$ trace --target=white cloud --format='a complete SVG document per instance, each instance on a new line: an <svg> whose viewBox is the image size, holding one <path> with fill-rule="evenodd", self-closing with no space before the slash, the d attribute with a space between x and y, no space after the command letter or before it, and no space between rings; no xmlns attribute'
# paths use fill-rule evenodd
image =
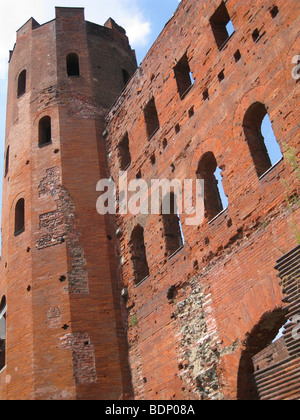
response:
<svg viewBox="0 0 300 420"><path fill-rule="evenodd" d="M151 32L151 26L150 21L146 19L141 10L138 0L114 0L104 1L99 8L99 1L91 0L85 0L86 6L85 14L87 19L99 24L103 23L108 17L112 17L115 21L125 29L130 40L130 42L133 47L146 45L149 39ZM80 0L76 0L79 4L80 4Z"/></svg>
<svg viewBox="0 0 300 420"><path fill-rule="evenodd" d="M125 28L131 44L133 48L146 45L149 41L151 33L151 26L150 22L144 15L139 5L139 0L38 0L10 0L1 2L0 29L0 79L6 78L9 50L13 48L16 38L16 31L32 16L41 24L53 19L55 16L55 6L72 7L84 7L86 20L99 24L104 24L107 19L111 17L120 25Z"/></svg>
<svg viewBox="0 0 300 420"><path fill-rule="evenodd" d="M144 21L140 19L138 15L130 17L124 19L124 27L127 28L127 36L129 37L131 45L134 46L144 46L148 43L149 39L149 35L151 34L151 27L150 22Z"/></svg>

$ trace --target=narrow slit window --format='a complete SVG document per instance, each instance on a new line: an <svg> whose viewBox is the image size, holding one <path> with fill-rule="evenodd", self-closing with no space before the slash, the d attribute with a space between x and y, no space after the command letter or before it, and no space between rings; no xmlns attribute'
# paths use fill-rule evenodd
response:
<svg viewBox="0 0 300 420"><path fill-rule="evenodd" d="M0 309L0 371L3 370L6 365L6 314L7 310L6 301L5 295L1 300Z"/></svg>
<svg viewBox="0 0 300 420"><path fill-rule="evenodd" d="M269 116L268 115L267 110L264 104L257 102L250 107L246 113L243 123L243 127L245 136L258 177L263 175L283 157L280 147L276 139Z"/></svg>
<svg viewBox="0 0 300 420"><path fill-rule="evenodd" d="M51 118L48 116L44 116L39 122L39 147L42 147L51 143L52 142L51 135Z"/></svg>
<svg viewBox="0 0 300 420"><path fill-rule="evenodd" d="M197 179L204 179L204 195L205 217L210 221L223 211L228 205L228 200L225 194L223 187L222 180L221 171L218 167L216 159L212 152L208 152L200 159L197 172Z"/></svg>
<svg viewBox="0 0 300 420"><path fill-rule="evenodd" d="M253 31L252 35L253 41L256 42L260 39L260 33L258 29L257 28Z"/></svg>
<svg viewBox="0 0 300 420"><path fill-rule="evenodd" d="M127 132L121 141L120 140L119 146L119 150L118 148L120 167L121 171L126 171L130 165L131 163L131 157L129 145L129 139L128 134Z"/></svg>
<svg viewBox="0 0 300 420"><path fill-rule="evenodd" d="M227 9L225 4L223 1L211 18L210 22L212 29L218 47L221 51L222 48L235 31L234 27Z"/></svg>
<svg viewBox="0 0 300 420"><path fill-rule="evenodd" d="M209 100L209 90L207 89L205 89L203 93L203 99L204 101Z"/></svg>
<svg viewBox="0 0 300 420"><path fill-rule="evenodd" d="M223 69L218 75L218 78L220 84L225 78L225 74Z"/></svg>
<svg viewBox="0 0 300 420"><path fill-rule="evenodd" d="M122 72L123 78L123 82L124 86L129 82L130 78L130 76L127 70L125 69L123 69Z"/></svg>
<svg viewBox="0 0 300 420"><path fill-rule="evenodd" d="M139 225L134 228L131 237L131 250L133 265L134 266L135 284L137 285L147 278L149 275L149 269L147 261L146 253L146 249L144 239L144 229Z"/></svg>
<svg viewBox="0 0 300 420"><path fill-rule="evenodd" d="M144 110L144 115L148 140L152 139L151 138L156 132L159 128L159 121L156 107L154 98L152 98L146 106Z"/></svg>
<svg viewBox="0 0 300 420"><path fill-rule="evenodd" d="M77 54L75 53L70 53L72 54L68 54L66 61L67 61L67 73L69 77L79 77L80 75L79 58Z"/></svg>
<svg viewBox="0 0 300 420"><path fill-rule="evenodd" d="M10 152L10 146L8 146L7 149L5 159L5 178L8 174L9 170L9 166Z"/></svg>
<svg viewBox="0 0 300 420"><path fill-rule="evenodd" d="M17 96L20 97L24 94L25 94L26 90L26 70L23 70L20 74L18 80L18 87Z"/></svg>
<svg viewBox="0 0 300 420"><path fill-rule="evenodd" d="M17 203L15 209L15 237L25 231L25 201L24 199L20 199Z"/></svg>
<svg viewBox="0 0 300 420"><path fill-rule="evenodd" d="M155 165L156 161L156 158L155 153L153 153L150 158L150 161L152 166Z"/></svg>
<svg viewBox="0 0 300 420"><path fill-rule="evenodd" d="M191 72L187 55L185 54L177 64L174 68L174 71L178 89L179 94L182 99L194 83L194 79Z"/></svg>
<svg viewBox="0 0 300 420"><path fill-rule="evenodd" d="M174 193L170 193L163 198L162 209L163 232L165 240L166 255L170 256L180 249L184 244L184 238L179 213L177 208L176 197Z"/></svg>
<svg viewBox="0 0 300 420"><path fill-rule="evenodd" d="M190 118L192 118L193 117L195 113L194 106L190 108L188 112L189 119Z"/></svg>

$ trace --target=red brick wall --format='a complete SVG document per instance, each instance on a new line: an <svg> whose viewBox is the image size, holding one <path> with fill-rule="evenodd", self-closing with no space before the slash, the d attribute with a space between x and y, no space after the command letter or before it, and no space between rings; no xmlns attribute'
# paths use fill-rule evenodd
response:
<svg viewBox="0 0 300 420"><path fill-rule="evenodd" d="M84 21L83 9L56 8L56 20L41 26L30 20L18 33L17 42L10 61L7 116L6 147L10 144L10 161L9 172L4 180L2 224L3 238L0 292L7 300L7 363L0 375L0 399L82 399L129 398L131 390L126 341L120 306L120 287L116 269L118 256L112 243L107 237L113 233L109 220L99 216L96 210L96 185L100 177L108 175L105 147L102 136L104 128L102 118L123 86L122 71L124 66L131 75L136 67L135 55L130 48L124 31L117 27L99 27ZM25 232L14 237L14 207L19 197L25 198ZM39 120L46 115L51 117L52 144L38 148ZM66 55L71 52L79 54L80 77L66 77ZM25 68L27 72L26 94L17 99L16 88L18 74ZM97 66L101 58L101 74ZM114 54L116 62L110 62Z"/></svg>
<svg viewBox="0 0 300 420"><path fill-rule="evenodd" d="M167 24L136 73L107 115L108 110L123 87L122 70L134 73L136 62L123 31L111 20L103 27L85 22L82 9L57 8L56 20L41 26L31 19L18 31L17 42L10 61L6 141L10 148L10 166L3 189L1 281L0 296L7 296L7 365L0 374L0 399L117 399L131 397L131 380L135 399L237 399L248 377L247 358L253 349L260 351L277 332L285 316L282 301L282 293L274 267L276 260L296 245L295 232L286 194L300 194L296 172L286 158L259 180L243 129L244 116L252 103L261 102L266 106L282 151L287 143L299 156L298 123L298 83L292 77L292 58L298 54L299 6L294 2L276 1L279 13L272 17L273 1L227 0L226 5L236 32L219 51L209 20L221 1L182 0L175 15ZM186 244L178 253L168 258L162 217L158 215L118 216L116 220L96 214L97 180L111 175L117 182L119 167L119 143L127 132L132 162L127 174L130 181L138 174L148 181L158 178L197 178L199 160L208 152L212 152L222 172L224 189L230 206L210 224L206 218L199 226L188 226L185 215L180 215ZM132 232L138 224L144 229L146 253L150 276L137 286L130 243ZM186 53L194 83L181 98L178 92L174 68ZM154 96L160 126L149 140L144 119L144 108ZM47 114L52 120L52 144L38 148L38 121ZM14 237L14 207L19 198L25 198L25 232ZM79 54L80 78L67 78L65 57L70 51ZM25 67L27 71L27 91L20 99L16 98L17 78ZM299 224L298 206L292 205L294 221ZM120 293L123 286L126 306L120 303ZM256 28L261 36L254 42L252 35ZM124 322L129 346L129 368ZM105 127L108 134L105 145L102 136ZM113 236L117 228L120 245ZM242 57L236 62L237 49Z"/></svg>
<svg viewBox="0 0 300 420"><path fill-rule="evenodd" d="M246 338L266 314L282 308L282 295L274 266L277 259L297 243L290 212L286 200L285 180L295 194L300 193L295 172L286 158L259 180L244 134L243 121L247 111L254 102L262 102L268 111L276 137L283 152L286 144L295 149L299 158L299 139L297 135L299 86L292 76L292 57L298 53L297 34L299 23L299 6L294 2L276 1L279 12L275 18L270 14L274 1L243 1L227 0L226 6L235 28L235 33L219 51L209 21L221 1L204 2L193 0L183 0L174 16L168 23L142 63L141 67L107 116L108 148L112 176L117 182L119 168L118 145L127 131L132 162L128 172L128 180L134 179L139 171L148 183L152 179L195 178L200 159L207 152L213 152L223 176L223 185L229 200L229 208L210 224L206 220L199 226L187 226L184 213L181 217L185 239L185 247L171 259L166 258L162 218L154 215L118 216L117 221L121 234L122 267L124 284L128 290L128 335L134 392L137 399L226 398L237 398L241 357L246 347ZM136 287L130 248L131 233L138 223L144 228L146 252L150 275L148 279ZM179 95L173 68L186 52L195 82L182 99ZM148 141L143 110L154 96L160 125L159 129ZM256 28L262 37L255 42L251 36ZM294 205L294 218L299 224L299 213ZM279 321L276 316L272 326L271 336ZM217 76L224 70L225 79L220 82ZM241 58L237 63L234 56L239 49ZM204 101L203 92L208 89L209 99ZM155 153L155 163L150 160Z"/></svg>

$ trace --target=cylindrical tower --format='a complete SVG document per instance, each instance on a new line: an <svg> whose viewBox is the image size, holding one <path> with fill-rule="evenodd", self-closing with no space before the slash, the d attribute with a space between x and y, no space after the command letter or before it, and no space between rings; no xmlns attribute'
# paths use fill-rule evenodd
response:
<svg viewBox="0 0 300 420"><path fill-rule="evenodd" d="M0 295L0 399L123 399L131 397L130 373L128 362L126 340L121 312L117 257L113 239L113 225L109 219L99 215L96 210L97 193L96 186L99 179L108 177L108 169L105 142L102 136L104 129L103 118L116 97L136 68L136 59L124 31L111 18L104 27L85 21L83 8L56 8L56 19L41 26L32 18L18 30L16 45L10 55L8 90L2 220L2 246Z"/></svg>

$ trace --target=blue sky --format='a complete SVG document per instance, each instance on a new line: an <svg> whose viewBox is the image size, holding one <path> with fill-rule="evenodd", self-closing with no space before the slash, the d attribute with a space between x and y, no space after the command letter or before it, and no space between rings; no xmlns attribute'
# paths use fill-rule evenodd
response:
<svg viewBox="0 0 300 420"><path fill-rule="evenodd" d="M1 2L0 25L0 167L3 172L5 125L8 55L9 50L13 48L16 37L16 31L32 16L41 24L53 19L55 15L55 6L72 7L85 7L85 19L101 25L110 17L126 29L131 45L136 51L138 64L140 63L163 28L165 24L172 16L181 1L179 0L77 0L6 0ZM273 164L279 160L281 155L274 142L274 138L270 122L266 121L264 125L264 135L271 142L270 147L272 154L271 159ZM226 197L222 194L224 208L228 203ZM0 201L2 196L2 182L0 182ZM219 173L218 178L220 183L222 178ZM0 207L0 218L1 216L1 205Z"/></svg>
<svg viewBox="0 0 300 420"><path fill-rule="evenodd" d="M68 7L84 7L86 20L102 25L110 17L126 29L131 45L136 51L138 65L142 60L161 31L166 23L171 17L179 5L180 0L66 0L5 0L1 2L0 12L0 163L1 171L3 171L5 127L6 101L8 58L9 50L13 49L16 38L16 32L30 17L34 17L40 24L42 24L55 18L55 6ZM0 201L2 196L2 180L0 183ZM1 216L1 205L0 207L0 218Z"/></svg>

